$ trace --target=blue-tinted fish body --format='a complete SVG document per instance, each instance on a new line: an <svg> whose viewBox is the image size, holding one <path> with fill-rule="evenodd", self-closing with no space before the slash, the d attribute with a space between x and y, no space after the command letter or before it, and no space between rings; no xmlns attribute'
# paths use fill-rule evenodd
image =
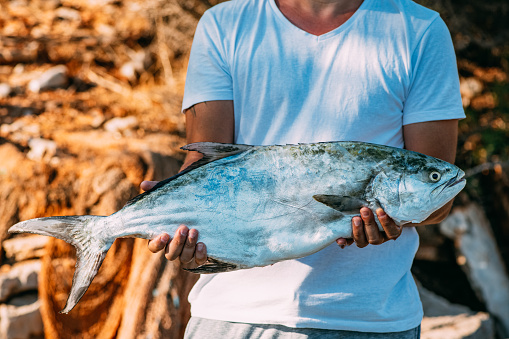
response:
<svg viewBox="0 0 509 339"><path fill-rule="evenodd" d="M385 146L355 142L332 142L324 143L278 146L256 146L201 143L187 145L185 149L198 151L204 154L204 158L189 169L160 183L151 190L135 198L119 211L107 217L87 216L39 218L18 223L9 232L27 232L54 236L73 244L77 249L78 262L69 299L63 312L70 311L88 288L111 244L118 237L135 237L151 239L162 233L174 234L179 225L184 224L199 231L199 241L206 243L209 262L193 271L200 273L214 273L268 265L279 261L302 257L316 252L331 244L339 237L351 237L351 219L363 205L375 210L380 207L399 224L420 222L453 198L465 186L464 173L457 167L444 161L406 150Z"/></svg>

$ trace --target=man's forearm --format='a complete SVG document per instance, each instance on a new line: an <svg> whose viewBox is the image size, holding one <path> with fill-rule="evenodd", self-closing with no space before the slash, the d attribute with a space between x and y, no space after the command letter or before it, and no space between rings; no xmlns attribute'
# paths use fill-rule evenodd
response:
<svg viewBox="0 0 509 339"><path fill-rule="evenodd" d="M188 143L201 142L210 142L233 143L234 139L234 118L233 101L229 100L220 100L216 101L202 102L194 105L185 111L186 119L186 137Z"/></svg>
<svg viewBox="0 0 509 339"><path fill-rule="evenodd" d="M234 122L233 101L227 100L219 100L217 101L202 102L194 105L185 111L186 117L186 135L187 143L208 142L233 143L234 135ZM193 163L202 158L202 154L194 151L189 151L186 156L184 163L180 169L182 171Z"/></svg>

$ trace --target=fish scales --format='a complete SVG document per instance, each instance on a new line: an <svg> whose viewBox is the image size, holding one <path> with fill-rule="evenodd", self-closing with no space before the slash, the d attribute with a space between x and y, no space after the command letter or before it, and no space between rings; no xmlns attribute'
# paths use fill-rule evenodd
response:
<svg viewBox="0 0 509 339"><path fill-rule="evenodd" d="M295 234L304 235L313 239L316 233L329 235L324 240L328 245L337 238L320 220L324 218L330 220L330 214L338 215L339 213L313 200L313 192L305 193L310 188L305 183L311 175L317 176L323 184L324 188L317 191L328 194L332 187L323 172L319 170L332 160L317 161L315 166L297 166L293 157L295 153L290 148L288 153L279 151L277 158L265 155L272 153L274 148L261 150L249 156L245 154L223 159L194 170L194 174L203 180L192 180L184 185L179 183L180 178L176 178L174 186L164 186L158 193L157 204L170 206L170 213L163 215L160 224L163 228L154 227L155 222L147 239L163 232L168 232L168 224L177 226L183 223L200 231L200 240L207 244L210 256L220 260L236 263L240 266L263 266L280 260L288 254L281 253L280 248L288 247L296 241ZM127 236L124 230L139 226L140 220L146 218L155 219L144 205L131 205L126 208L123 214L124 225L116 237ZM274 248L278 250L270 261L260 261L260 258L253 258L253 262L246 262L244 250L252 252L252 247L243 245L250 238L256 238L252 245L258 248ZM231 229L225 226L225 218L238 225L236 239L232 239ZM299 223L317 225L308 227L308 232L299 231ZM276 174L273 169L276 159L279 159L280 171ZM279 231L278 241L266 234ZM339 236L350 236L350 230L346 227ZM309 253L305 252L293 254L300 257ZM248 173L247 168L257 168ZM352 170L351 166L346 166L347 171ZM138 216L128 219L126 215ZM276 242L280 246L270 246ZM200 218L195 217L199 210ZM256 190L256 199L252 196ZM152 210L159 210L157 205ZM288 190L288 186L296 189ZM319 206L313 208L310 204ZM222 239L227 239L226 245Z"/></svg>
<svg viewBox="0 0 509 339"><path fill-rule="evenodd" d="M151 190L134 198L121 210L109 216L46 217L24 221L13 226L8 232L35 233L57 237L74 245L77 250L77 265L69 298L63 312L69 312L83 295L96 274L107 251L115 239L121 237L134 237L151 239L162 233L173 234L180 224L199 230L199 240L207 244L208 262L192 271L196 273L214 273L269 265L279 261L302 257L316 252L331 244L339 237L351 238L351 219L364 205L374 211L380 207L399 224L420 222L453 198L465 185L463 171L449 163L417 153L397 148L359 142L330 142L323 143L276 146L258 146L203 143L190 144L182 148L203 153L205 157L181 173L160 183Z"/></svg>

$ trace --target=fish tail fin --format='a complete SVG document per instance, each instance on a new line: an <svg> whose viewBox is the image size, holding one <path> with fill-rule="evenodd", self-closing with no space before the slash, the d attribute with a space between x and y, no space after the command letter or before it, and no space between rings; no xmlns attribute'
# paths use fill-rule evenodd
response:
<svg viewBox="0 0 509 339"><path fill-rule="evenodd" d="M71 311L85 293L96 275L114 239L106 239L98 237L94 237L94 230L103 223L104 216L65 216L63 217L52 217L32 219L16 224L9 229L9 233L31 233L54 237L65 241L75 247L77 258L76 268L74 273L71 290L64 308L60 313L67 313Z"/></svg>

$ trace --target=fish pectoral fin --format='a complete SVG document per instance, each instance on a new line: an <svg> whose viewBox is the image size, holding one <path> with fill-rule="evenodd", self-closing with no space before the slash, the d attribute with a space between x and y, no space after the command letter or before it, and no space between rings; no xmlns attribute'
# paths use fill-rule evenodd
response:
<svg viewBox="0 0 509 339"><path fill-rule="evenodd" d="M206 263L196 268L185 268L183 269L192 273L201 274L206 274L226 272L237 270L238 266L234 264L214 259L215 258L208 257Z"/></svg>
<svg viewBox="0 0 509 339"><path fill-rule="evenodd" d="M359 209L364 206L368 206L370 204L366 201L361 199L351 197L334 195L314 195L313 198L317 201L331 208L341 212L345 214L354 214L358 213Z"/></svg>

